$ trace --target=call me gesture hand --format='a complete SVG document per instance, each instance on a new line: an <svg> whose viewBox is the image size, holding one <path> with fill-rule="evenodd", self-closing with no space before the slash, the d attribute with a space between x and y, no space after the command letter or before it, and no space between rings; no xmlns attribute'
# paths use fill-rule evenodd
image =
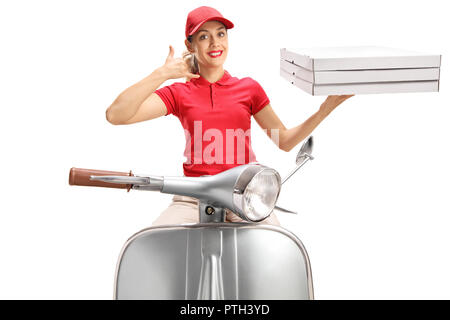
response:
<svg viewBox="0 0 450 320"><path fill-rule="evenodd" d="M176 79L185 77L189 82L193 78L199 78L201 75L191 73L188 66L186 62L183 58L174 58L174 51L173 46L169 45L170 50L167 58L166 59L165 63L162 67L168 79Z"/></svg>

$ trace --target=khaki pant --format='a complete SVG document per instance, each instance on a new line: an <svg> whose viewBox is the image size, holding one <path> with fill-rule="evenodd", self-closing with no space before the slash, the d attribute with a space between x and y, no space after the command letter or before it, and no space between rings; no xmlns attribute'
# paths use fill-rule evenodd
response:
<svg viewBox="0 0 450 320"><path fill-rule="evenodd" d="M174 195L172 202L167 209L164 210L160 215L152 224L152 226L171 224L194 223L199 223L198 199L186 196ZM227 222L247 222L229 210L225 209ZM278 226L280 226L279 220L273 212L267 219L257 223L262 224L268 224Z"/></svg>

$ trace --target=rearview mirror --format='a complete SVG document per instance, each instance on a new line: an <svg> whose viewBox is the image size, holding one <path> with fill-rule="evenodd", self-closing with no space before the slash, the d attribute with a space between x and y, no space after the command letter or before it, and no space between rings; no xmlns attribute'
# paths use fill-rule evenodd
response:
<svg viewBox="0 0 450 320"><path fill-rule="evenodd" d="M313 146L313 138L311 135L303 144L298 153L296 159L296 165L300 165L307 157L311 157Z"/></svg>

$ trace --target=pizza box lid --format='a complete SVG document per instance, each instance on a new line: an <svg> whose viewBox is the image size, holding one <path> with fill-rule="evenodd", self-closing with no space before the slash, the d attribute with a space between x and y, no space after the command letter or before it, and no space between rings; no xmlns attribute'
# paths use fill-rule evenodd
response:
<svg viewBox="0 0 450 320"><path fill-rule="evenodd" d="M305 48L280 48L280 58L292 63L312 71L347 70L395 69L404 68L421 68L440 67L441 61L441 55L425 53L401 49L373 46L354 46L350 47L327 47Z"/></svg>

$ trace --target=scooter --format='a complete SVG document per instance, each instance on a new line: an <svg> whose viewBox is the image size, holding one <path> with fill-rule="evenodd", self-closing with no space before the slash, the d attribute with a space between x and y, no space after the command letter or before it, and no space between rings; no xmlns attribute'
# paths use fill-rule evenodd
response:
<svg viewBox="0 0 450 320"><path fill-rule="evenodd" d="M275 210L291 213L296 213L276 205L282 185L312 157L313 139L311 135L302 146L296 157L296 167L282 180L278 171L258 163L251 163L235 167L212 176L188 177L155 176L111 171L70 168L69 185L121 188L129 190L158 191L163 193L190 196L199 199L199 223L146 227L129 238L121 250L116 269L113 299L190 300L283 300L314 299L311 267L307 252L301 241L292 233L281 227L255 223L265 219ZM246 222L225 222L225 208L228 208Z"/></svg>

